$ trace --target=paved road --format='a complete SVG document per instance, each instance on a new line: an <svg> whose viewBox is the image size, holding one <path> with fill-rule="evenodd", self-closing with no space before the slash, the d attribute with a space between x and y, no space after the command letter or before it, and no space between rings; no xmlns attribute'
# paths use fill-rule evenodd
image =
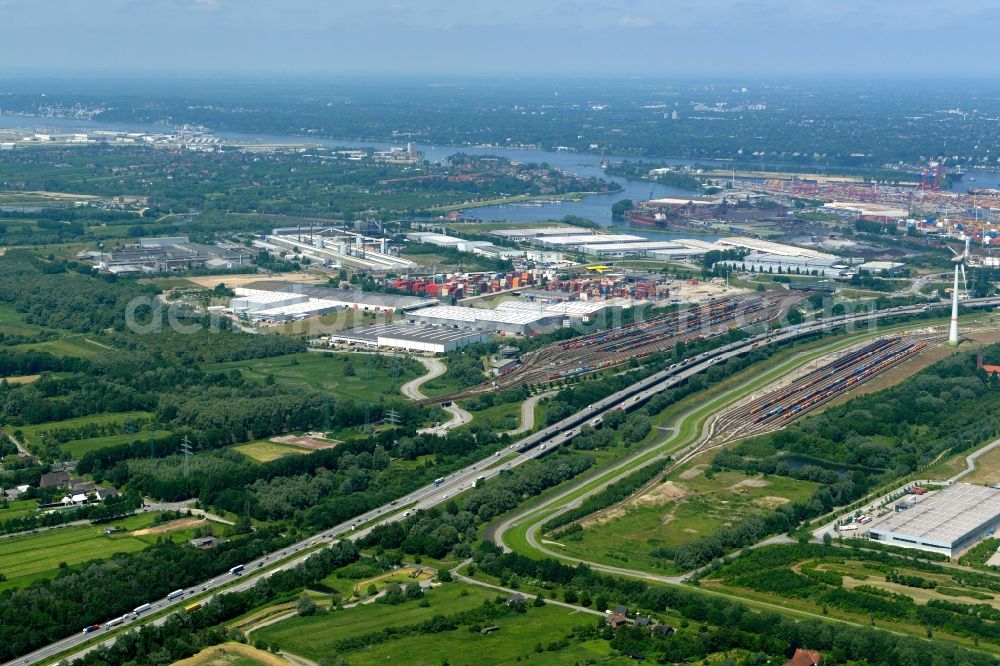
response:
<svg viewBox="0 0 1000 666"><path fill-rule="evenodd" d="M501 462L503 450L455 472L388 504L368 511L352 521L342 523L284 549L247 563L244 574L224 574L189 589L180 598L149 601L156 610L180 607L191 594L205 594L248 589L262 577L299 564L310 554L305 549L340 537L354 539L362 537L376 525L401 520L415 510L430 508L444 502L454 495L473 486L478 480L491 478L505 470L541 456L570 441L585 424L593 423L611 409L631 409L641 405L651 397L707 369L716 363L748 352L755 346L790 341L810 333L837 325L851 326L886 317L920 312L924 306L902 306L890 310L861 315L845 315L763 334L738 342L731 343L660 371L512 444L509 449L516 456ZM77 633L14 660L8 664L34 663L60 655L70 659L76 658L93 648L76 649L93 636ZM991 307L1000 305L1000 298L965 300L965 307ZM142 617L122 616L120 626L132 627L144 623ZM278 567L254 575L257 570L274 564L275 560L284 560ZM152 621L161 624L166 619L165 615ZM109 644L115 640L112 636L102 643ZM640 571L641 577L650 576ZM359 528L362 523L370 527Z"/></svg>
<svg viewBox="0 0 1000 666"><path fill-rule="evenodd" d="M540 393L531 396L522 402L520 413L520 424L517 428L507 431L507 434L511 436L518 435L529 431L534 428L535 414L535 409L539 402L544 399L553 395L558 392L554 390Z"/></svg>
<svg viewBox="0 0 1000 666"><path fill-rule="evenodd" d="M413 400L421 400L427 397L420 391L420 387L427 382L442 375L447 369L444 363L438 359L427 357L419 357L418 360L429 370L426 374L412 380L401 387L401 391L404 396ZM423 429L417 432L444 435L448 431L466 424L472 420L472 415L459 407L454 403L442 407L452 417L439 425Z"/></svg>
<svg viewBox="0 0 1000 666"><path fill-rule="evenodd" d="M418 357L417 360L421 362L427 370L427 373L408 382L403 385L400 390L404 396L413 400L420 400L427 397L420 391L420 387L427 382L445 373L447 369L444 363L435 358L423 357Z"/></svg>

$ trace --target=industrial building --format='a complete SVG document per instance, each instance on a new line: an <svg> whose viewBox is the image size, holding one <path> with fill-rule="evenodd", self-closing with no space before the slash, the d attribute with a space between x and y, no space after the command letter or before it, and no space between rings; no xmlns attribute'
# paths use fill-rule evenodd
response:
<svg viewBox="0 0 1000 666"><path fill-rule="evenodd" d="M335 288L312 284L274 280L263 280L246 284L247 289L304 295L311 299L333 302L343 308L391 315L395 313L435 305L437 301L421 297L384 294L353 289Z"/></svg>
<svg viewBox="0 0 1000 666"><path fill-rule="evenodd" d="M590 234L550 235L542 236L534 239L534 242L550 247L573 248L581 247L585 245L594 245L615 243L646 242L646 238L628 234Z"/></svg>
<svg viewBox="0 0 1000 666"><path fill-rule="evenodd" d="M533 313L541 313L547 315L560 316L570 320L588 321L595 315L610 307L630 307L634 304L630 299L620 298L614 298L609 300L597 301L565 301L545 304L540 302L506 301L498 305L496 310L503 311Z"/></svg>
<svg viewBox="0 0 1000 666"><path fill-rule="evenodd" d="M866 271L873 274L898 275L905 272L905 264L899 262L883 261L870 261L859 265L855 268L859 271Z"/></svg>
<svg viewBox="0 0 1000 666"><path fill-rule="evenodd" d="M589 255L607 257L646 256L655 251L670 250L683 250L690 254L690 249L681 244L670 241L645 241L641 240L636 242L587 244L579 247L580 250ZM702 255L705 251L697 251Z"/></svg>
<svg viewBox="0 0 1000 666"><path fill-rule="evenodd" d="M348 345L419 353L442 354L477 343L490 341L491 333L465 330L460 330L430 325L376 324L376 325L354 328L331 334L329 341L331 345Z"/></svg>
<svg viewBox="0 0 1000 666"><path fill-rule="evenodd" d="M527 312L515 310L495 310L453 306L434 306L406 313L406 319L412 323L421 323L453 328L523 336L546 331L561 325L565 318L563 314L549 314L537 311Z"/></svg>
<svg viewBox="0 0 1000 666"><path fill-rule="evenodd" d="M565 225L560 226L510 229L500 229L492 231L492 235L514 242L523 242L548 236L587 235L592 235L594 231L584 228Z"/></svg>
<svg viewBox="0 0 1000 666"><path fill-rule="evenodd" d="M406 233L407 238L416 242L431 244L440 247L446 247L465 252L471 252L474 248L492 247L492 244L486 241L467 240L442 234L425 232Z"/></svg>
<svg viewBox="0 0 1000 666"><path fill-rule="evenodd" d="M952 557L957 556L983 539L992 535L1000 523L1000 489L959 483L948 486L937 492L923 497L914 506L898 512L868 531L869 538L891 545L939 553Z"/></svg>
<svg viewBox="0 0 1000 666"><path fill-rule="evenodd" d="M717 264L737 270L746 270L758 273L795 273L809 275L816 270L816 275L827 277L843 277L850 267L841 259L831 255L827 258L770 254L753 252L740 259L721 261Z"/></svg>
<svg viewBox="0 0 1000 666"><path fill-rule="evenodd" d="M113 249L84 251L76 255L77 260L91 261L99 270L112 274L120 275L164 273L194 269L229 269L243 265L252 265L252 257L245 249L235 245L221 246L191 243L187 236L157 238L141 238L138 243Z"/></svg>
<svg viewBox="0 0 1000 666"><path fill-rule="evenodd" d="M371 237L359 232L336 226L318 227L293 227L272 229L272 233L254 241L254 246L279 255L289 252L307 257L327 267L349 267L377 271L399 270L415 268L418 264L391 254L387 238Z"/></svg>

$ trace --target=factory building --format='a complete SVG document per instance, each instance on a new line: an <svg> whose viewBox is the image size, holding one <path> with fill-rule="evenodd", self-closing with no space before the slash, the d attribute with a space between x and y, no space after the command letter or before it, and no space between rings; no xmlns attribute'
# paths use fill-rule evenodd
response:
<svg viewBox="0 0 1000 666"><path fill-rule="evenodd" d="M891 545L939 553L952 557L956 557L983 539L991 536L1000 524L1000 489L974 485L957 483L922 498L913 506L897 513L868 531L869 538Z"/></svg>
<svg viewBox="0 0 1000 666"><path fill-rule="evenodd" d="M453 306L434 306L407 313L406 318L409 322L428 324L450 328L492 332L507 335L517 335L524 336L546 331L562 325L565 317L561 314L549 314L537 311L525 312L514 310L495 310Z"/></svg>
<svg viewBox="0 0 1000 666"><path fill-rule="evenodd" d="M492 235L514 242L523 242L549 236L583 235L588 236L594 233L589 229L564 225L559 226L516 229L502 229L491 231Z"/></svg>
<svg viewBox="0 0 1000 666"><path fill-rule="evenodd" d="M760 239L744 237L725 237L716 241L717 247L712 249L728 249L741 248L750 250L759 254L794 257L803 257L824 260L835 260L839 258L834 255L790 245Z"/></svg>
<svg viewBox="0 0 1000 666"><path fill-rule="evenodd" d="M870 261L859 265L855 268L859 271L866 271L872 274L883 274L893 276L898 275L905 272L905 264L897 262L883 261Z"/></svg>
<svg viewBox="0 0 1000 666"><path fill-rule="evenodd" d="M445 247L465 252L470 252L477 248L493 247L491 243L484 241L468 240L436 233L422 232L405 234L407 238L415 242L431 244L440 247Z"/></svg>
<svg viewBox="0 0 1000 666"><path fill-rule="evenodd" d="M669 250L684 250L690 252L688 248L678 243L667 241L635 241L637 242L588 244L582 246L578 249L589 255L607 257L646 256L656 251Z"/></svg>
<svg viewBox="0 0 1000 666"><path fill-rule="evenodd" d="M354 328L331 334L328 342L332 345L347 345L389 350L399 350L416 353L444 354L476 343L489 342L492 336L487 332L453 329L430 325L376 324L376 325Z"/></svg>
<svg viewBox="0 0 1000 666"><path fill-rule="evenodd" d="M290 251L331 267L345 266L378 271L409 269L416 267L415 263L389 253L387 238L375 238L345 228L331 227L293 227L272 229L272 233L254 241L254 246L278 255Z"/></svg>
<svg viewBox="0 0 1000 666"><path fill-rule="evenodd" d="M285 292L304 295L309 298L332 302L343 308L391 315L395 313L435 305L435 300L418 297L376 293L353 289L335 288L312 284L274 280L263 280L246 284L247 289L277 292ZM239 294L239 288L235 291Z"/></svg>
<svg viewBox="0 0 1000 666"><path fill-rule="evenodd" d="M645 242L646 238L628 234L591 234L580 234L545 236L535 238L534 242L546 246L564 248L577 248L587 245L596 245L616 243Z"/></svg>
<svg viewBox="0 0 1000 666"><path fill-rule="evenodd" d="M607 308L617 307L624 308L631 307L635 304L631 299L621 298L613 298L608 300L598 301L584 301L578 300L547 303L515 301L506 301L498 305L496 310L513 312L540 313L547 315L561 316L570 321L580 321L587 322Z"/></svg>
<svg viewBox="0 0 1000 666"><path fill-rule="evenodd" d="M357 310L382 314L390 317L396 312L427 306L436 302L429 299L371 293L353 289L347 290L297 283L278 281L259 281L234 289L236 297L231 299L229 306L234 314L243 316L255 322L280 323L309 318L340 310Z"/></svg>
<svg viewBox="0 0 1000 666"><path fill-rule="evenodd" d="M758 253L754 252L738 260L724 260L717 264L737 270L746 270L758 273L794 273L808 275L815 271L818 276L833 277L843 277L849 268L840 258L829 255L829 258L820 258L809 256L799 256Z"/></svg>

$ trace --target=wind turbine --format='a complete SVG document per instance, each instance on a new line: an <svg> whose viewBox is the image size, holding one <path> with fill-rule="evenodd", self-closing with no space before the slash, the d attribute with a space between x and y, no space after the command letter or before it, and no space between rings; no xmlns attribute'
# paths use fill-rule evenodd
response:
<svg viewBox="0 0 1000 666"><path fill-rule="evenodd" d="M967 295L968 293L965 269L965 264L969 255L969 249L970 239L966 235L964 251L961 254L957 253L954 249L948 246L955 256L953 260L955 264L951 318L948 345L955 347L959 345L958 324L959 286L959 272L961 271L962 279Z"/></svg>

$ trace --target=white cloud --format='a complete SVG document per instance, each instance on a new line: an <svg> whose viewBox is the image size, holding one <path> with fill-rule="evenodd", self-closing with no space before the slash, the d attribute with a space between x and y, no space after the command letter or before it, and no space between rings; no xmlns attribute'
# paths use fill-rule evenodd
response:
<svg viewBox="0 0 1000 666"><path fill-rule="evenodd" d="M653 26L654 22L650 19L645 17L623 16L617 20L618 27L629 28L647 28Z"/></svg>

